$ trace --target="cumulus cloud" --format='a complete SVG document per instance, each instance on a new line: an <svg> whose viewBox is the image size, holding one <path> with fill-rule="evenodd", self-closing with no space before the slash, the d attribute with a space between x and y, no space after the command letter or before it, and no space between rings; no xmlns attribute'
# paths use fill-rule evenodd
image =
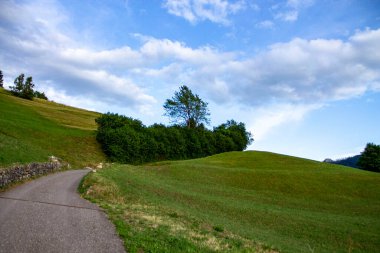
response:
<svg viewBox="0 0 380 253"><path fill-rule="evenodd" d="M134 66L140 62L141 54L132 50L128 46L111 50L96 51L78 45L72 37L67 24L68 18L57 2L40 0L32 2L20 3L9 1L0 1L0 30L2 34L0 38L0 45L2 49L1 64L6 70L14 75L16 71L29 73L42 82L47 80L58 89L65 89L71 95L79 92L91 94L96 98L105 101L119 101L120 105L140 108L155 104L156 100L130 78L115 74L114 68L130 67L132 61Z"/></svg>
<svg viewBox="0 0 380 253"><path fill-rule="evenodd" d="M235 101L251 105L269 102L279 102L290 101L294 103L302 103L306 101L316 101L320 102L346 99L361 95L368 91L375 91L379 90L380 72L380 58L376 49L376 44L380 42L380 30L372 30L358 31L346 41L318 39L314 40L306 40L298 38L286 43L279 43L272 45L257 55L240 60L235 59L223 62L215 66L205 66L197 71L189 80L200 80L204 88L210 91L209 96L214 98L218 97L217 92L212 91L217 79L222 79L225 83L229 84L228 88Z"/></svg>
<svg viewBox="0 0 380 253"><path fill-rule="evenodd" d="M240 1L231 2L227 0L166 0L163 6L167 9L170 14L181 17L194 24L200 21L208 20L215 23L220 23L226 25L230 23L228 16L232 14L235 14L239 11L245 8L245 1L240 0Z"/></svg>
<svg viewBox="0 0 380 253"><path fill-rule="evenodd" d="M32 75L37 82L45 83L51 95L58 101L68 99L74 101L83 100L76 94L82 94L86 99L83 105L92 108L91 101L96 101L97 107L116 104L122 107L132 107L149 115L150 110L162 97L172 95L172 87L176 87L180 84L187 84L206 99L223 106L233 103L247 107L261 107L268 104L281 105L281 109L271 106L271 111L278 112L265 117L268 129L281 124L286 119L301 117L322 104L337 100L359 96L369 91L380 91L380 53L378 49L380 42L380 30L359 30L346 39L320 39L308 40L297 38L287 42L273 44L254 55L249 55L238 52L224 52L210 46L190 47L183 42L140 35L134 35L140 40L140 44L134 48L128 45L115 48L100 50L78 44L71 32L70 22L58 5L51 1L34 1L31 5L9 1L0 1L0 46L2 50L0 54L0 63L6 76L10 74L15 76L21 72ZM228 1L197 1L198 4L207 3L213 6L222 5L232 8ZM179 5L187 3L194 8L196 1L172 1ZM291 8L300 8L300 1L288 1ZM66 95L62 97L55 94L59 91ZM260 130L262 137L267 133ZM42 8L42 4L50 4L46 7ZM289 109L293 114L285 114ZM234 11L240 10L236 6Z"/></svg>

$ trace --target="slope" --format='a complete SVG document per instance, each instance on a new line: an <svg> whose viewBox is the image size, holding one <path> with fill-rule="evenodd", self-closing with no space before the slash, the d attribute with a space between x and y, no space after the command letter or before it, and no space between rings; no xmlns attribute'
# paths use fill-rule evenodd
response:
<svg viewBox="0 0 380 253"><path fill-rule="evenodd" d="M172 252L181 252L186 247L187 252L208 251L240 251L256 249L258 252L269 248L264 245L273 247L281 252L377 252L380 248L380 201L378 194L380 187L380 174L358 170L346 167L265 152L232 152L201 159L158 163L142 166L115 165L88 176L83 185L84 195L106 207L131 252L152 250L156 247L167 248ZM172 241L182 241L186 242L173 246ZM158 236L156 242L151 236Z"/></svg>
<svg viewBox="0 0 380 253"><path fill-rule="evenodd" d="M21 163L47 161L48 156L53 155L58 157L76 167L80 167L106 160L95 138L95 133L96 125L94 119L100 115L97 113L67 106L48 101L37 99L33 101L22 99L12 96L5 90L0 88L0 167L4 167L14 163Z"/></svg>

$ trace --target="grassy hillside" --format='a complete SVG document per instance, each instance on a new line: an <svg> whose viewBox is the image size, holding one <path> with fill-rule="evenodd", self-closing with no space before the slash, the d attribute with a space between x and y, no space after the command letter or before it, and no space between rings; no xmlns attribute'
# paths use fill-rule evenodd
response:
<svg viewBox="0 0 380 253"><path fill-rule="evenodd" d="M53 155L63 159L76 167L99 162L104 160L105 158L95 138L95 133L96 125L94 119L100 115L98 113L87 111L43 100L37 99L33 101L22 99L12 96L6 91L0 87L0 168L17 162L22 163L37 161L47 161L49 155Z"/></svg>
<svg viewBox="0 0 380 253"><path fill-rule="evenodd" d="M380 252L380 174L329 164L264 152L232 152L201 159L183 161L165 162L142 166L114 165L87 176L83 184L82 192L88 198L99 203L106 208L124 240L127 248L132 252L169 252L256 251L267 251L273 248L281 252Z"/></svg>

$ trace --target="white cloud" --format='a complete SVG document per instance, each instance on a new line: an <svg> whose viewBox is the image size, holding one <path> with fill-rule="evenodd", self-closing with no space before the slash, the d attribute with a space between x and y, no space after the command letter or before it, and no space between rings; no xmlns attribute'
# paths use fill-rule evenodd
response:
<svg viewBox="0 0 380 253"><path fill-rule="evenodd" d="M290 11L277 13L275 16L276 19L280 19L284 21L291 22L293 22L297 20L298 18L298 11L296 10L292 10Z"/></svg>
<svg viewBox="0 0 380 253"><path fill-rule="evenodd" d="M146 109L148 105L154 105L157 101L130 78L117 74L116 70L141 64L141 54L132 50L128 46L111 50L96 51L88 48L79 47L69 32L64 33L62 27L68 27L68 19L61 10L59 4L54 1L37 1L21 3L1 1L0 6L0 30L2 34L0 38L0 47L5 50L1 53L1 65L13 72L16 68L21 72L25 72L34 76L36 81L52 80L57 90L66 89L69 94L80 93L97 94L93 99L99 99L104 102L108 102L113 99L120 105Z"/></svg>
<svg viewBox="0 0 380 253"><path fill-rule="evenodd" d="M262 21L256 24L256 27L266 29L272 29L274 27L274 23L272 21L268 20L263 20L265 21Z"/></svg>
<svg viewBox="0 0 380 253"><path fill-rule="evenodd" d="M194 24L200 21L208 20L215 23L220 23L226 25L230 23L228 19L228 15L235 14L245 8L245 1L239 0L241 1L230 2L226 0L166 0L163 6L167 9L170 14L181 17Z"/></svg>
<svg viewBox="0 0 380 253"><path fill-rule="evenodd" d="M380 53L378 49L380 42L380 29L358 31L346 40L322 39L308 40L297 38L287 42L273 44L256 55L245 55L240 52L225 52L209 46L193 48L180 41L161 39L140 35L134 35L140 39L140 44L134 48L128 45L105 50L97 50L78 43L70 32L68 19L51 0L48 7L52 15L40 6L46 1L36 1L31 4L0 1L0 49L0 64L5 75L23 72L34 77L36 82L47 83L50 95L60 102L79 104L80 99L84 101L80 107L97 108L104 106L130 107L147 115L155 110L159 116L159 110L155 106L165 97L172 96L173 88L181 84L187 84L207 100L223 106L233 103L239 106L253 108L271 104L268 110L261 109L259 120L252 123L254 131L259 137L287 121L299 119L322 104L332 101L360 96L367 91L380 91ZM226 6L226 14L240 11L238 6L232 8L228 1L201 1L197 4L207 3L213 6ZM292 1L288 5L299 8L299 2ZM187 1L191 6L195 9L195 1ZM56 94L62 92L62 97Z"/></svg>
<svg viewBox="0 0 380 253"><path fill-rule="evenodd" d="M256 135L254 137L256 141L260 141L264 139L269 134L276 129L281 127L283 124L301 121L305 116L312 111L319 109L324 106L321 104L274 104L274 105L262 107L258 108L254 113L255 117L247 124L247 128Z"/></svg>
<svg viewBox="0 0 380 253"><path fill-rule="evenodd" d="M286 5L292 8L296 9L305 8L309 7L314 4L314 0L288 0L286 3Z"/></svg>
<svg viewBox="0 0 380 253"><path fill-rule="evenodd" d="M363 48L363 44L369 47L375 46L375 42L380 43L380 29L375 31L359 31L346 42L339 40L326 40L322 39L312 40L295 39L289 42L274 44L257 56L243 61L232 61L225 64L220 68L228 71L235 80L230 77L230 82L234 81L232 92L244 102L256 101L260 103L271 100L300 102L307 101L327 101L350 98L360 95L369 90L375 90L379 82L380 74L378 70L380 65L380 57L372 56L378 52L372 53L368 50ZM357 43L359 37L365 40Z"/></svg>
<svg viewBox="0 0 380 253"><path fill-rule="evenodd" d="M84 95L71 96L67 94L65 90L56 90L49 82L45 82L39 85L39 87L43 89L49 100L54 101L58 101L67 105L68 105L81 108L85 108L89 110L101 112L104 110L102 109L108 106L103 102L99 101L97 101Z"/></svg>
<svg viewBox="0 0 380 253"><path fill-rule="evenodd" d="M275 19L277 19L288 22L294 22L298 20L299 14L302 11L307 8L308 8L314 4L314 0L289 0L285 2L287 3L280 3L273 6L272 7L273 10L276 10L276 14L274 16Z"/></svg>

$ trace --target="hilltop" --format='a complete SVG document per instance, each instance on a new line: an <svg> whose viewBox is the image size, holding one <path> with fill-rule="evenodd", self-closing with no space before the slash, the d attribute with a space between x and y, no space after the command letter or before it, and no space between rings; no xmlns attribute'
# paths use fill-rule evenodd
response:
<svg viewBox="0 0 380 253"><path fill-rule="evenodd" d="M32 101L23 99L10 95L8 91L0 88L0 167L8 166L14 163L43 162L47 161L48 157L52 155L56 156L76 167L81 167L99 162L105 160L105 156L95 138L96 125L95 120L100 114L98 113L72 107L41 99L36 98Z"/></svg>
<svg viewBox="0 0 380 253"><path fill-rule="evenodd" d="M82 191L85 196L106 208L130 252L148 251L159 248L163 251L178 252L203 252L222 251L243 252L248 248L248 253L255 249L259 252L266 252L273 248L281 252L377 252L380 247L380 220L378 215L380 204L378 193L380 189L380 174L347 167L266 152L247 151L225 153L204 158L184 161L168 161L139 166L125 165L115 165L88 175L83 184Z"/></svg>

